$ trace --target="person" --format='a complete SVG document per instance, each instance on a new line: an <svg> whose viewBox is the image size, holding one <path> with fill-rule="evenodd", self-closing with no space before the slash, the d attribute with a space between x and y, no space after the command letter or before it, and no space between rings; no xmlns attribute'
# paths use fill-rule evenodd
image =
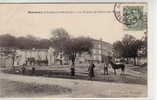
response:
<svg viewBox="0 0 157 100"><path fill-rule="evenodd" d="M110 57L106 56L104 62L104 75L106 75L106 72L108 76L108 72L109 62L109 58Z"/></svg>
<svg viewBox="0 0 157 100"><path fill-rule="evenodd" d="M110 62L110 58L111 60L110 56L106 56L104 62L104 75L107 73L108 76L108 70Z"/></svg>
<svg viewBox="0 0 157 100"><path fill-rule="evenodd" d="M24 75L26 70L26 67L25 69L24 64L22 68L21 67L22 71L23 76Z"/></svg>
<svg viewBox="0 0 157 100"><path fill-rule="evenodd" d="M32 67L32 76L34 74L36 69L34 68L36 67Z"/></svg>
<svg viewBox="0 0 157 100"><path fill-rule="evenodd" d="M75 76L75 71L74 64L72 64L71 67L71 76Z"/></svg>
<svg viewBox="0 0 157 100"><path fill-rule="evenodd" d="M95 78L94 70L95 66L92 60L91 62L88 69L88 76L90 80L93 80L94 76Z"/></svg>
<svg viewBox="0 0 157 100"><path fill-rule="evenodd" d="M108 63L104 63L104 75L106 75L106 72L108 76Z"/></svg>

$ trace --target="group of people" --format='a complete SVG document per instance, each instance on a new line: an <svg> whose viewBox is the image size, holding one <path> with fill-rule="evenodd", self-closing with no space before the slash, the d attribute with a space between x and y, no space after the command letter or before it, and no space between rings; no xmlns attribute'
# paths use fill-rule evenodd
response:
<svg viewBox="0 0 157 100"><path fill-rule="evenodd" d="M94 61L91 61L88 68L88 76L90 80L93 80L95 76L94 70L95 66L96 65L92 62ZM104 75L107 74L108 76L108 68L109 64L107 63L103 63L104 71Z"/></svg>

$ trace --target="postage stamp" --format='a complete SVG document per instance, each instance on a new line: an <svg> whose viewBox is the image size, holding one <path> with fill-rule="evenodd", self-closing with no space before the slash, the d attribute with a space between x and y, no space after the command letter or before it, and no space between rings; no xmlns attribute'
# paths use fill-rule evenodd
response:
<svg viewBox="0 0 157 100"><path fill-rule="evenodd" d="M143 30L144 28L144 21L143 17L144 19L143 14L143 7L141 6L125 6L123 9L123 22L125 25L124 31L125 30Z"/></svg>
<svg viewBox="0 0 157 100"><path fill-rule="evenodd" d="M144 21L144 17L143 6L130 6L120 3L122 4L116 3L118 4L115 4L114 10L114 14L117 20L124 25L123 29L126 31L138 31L143 30L145 26Z"/></svg>

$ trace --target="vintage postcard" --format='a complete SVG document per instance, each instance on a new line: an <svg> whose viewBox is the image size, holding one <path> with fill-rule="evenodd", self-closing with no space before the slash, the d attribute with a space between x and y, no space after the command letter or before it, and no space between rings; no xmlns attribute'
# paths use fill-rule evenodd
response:
<svg viewBox="0 0 157 100"><path fill-rule="evenodd" d="M148 14L148 6L147 2L122 2L82 3L63 3L1 3L0 6L0 98L148 98L148 68L147 56Z"/></svg>

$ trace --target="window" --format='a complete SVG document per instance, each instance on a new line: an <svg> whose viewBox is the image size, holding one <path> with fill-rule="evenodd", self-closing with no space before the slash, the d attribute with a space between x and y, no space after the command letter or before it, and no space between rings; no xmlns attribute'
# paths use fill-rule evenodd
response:
<svg viewBox="0 0 157 100"><path fill-rule="evenodd" d="M93 59L96 60L96 56L93 56Z"/></svg>
<svg viewBox="0 0 157 100"><path fill-rule="evenodd" d="M98 48L101 48L101 44L97 45L100 47Z"/></svg>
<svg viewBox="0 0 157 100"><path fill-rule="evenodd" d="M99 54L101 54L101 50L99 50Z"/></svg>
<svg viewBox="0 0 157 100"><path fill-rule="evenodd" d="M95 52L97 51L93 50L93 54L97 53Z"/></svg>

